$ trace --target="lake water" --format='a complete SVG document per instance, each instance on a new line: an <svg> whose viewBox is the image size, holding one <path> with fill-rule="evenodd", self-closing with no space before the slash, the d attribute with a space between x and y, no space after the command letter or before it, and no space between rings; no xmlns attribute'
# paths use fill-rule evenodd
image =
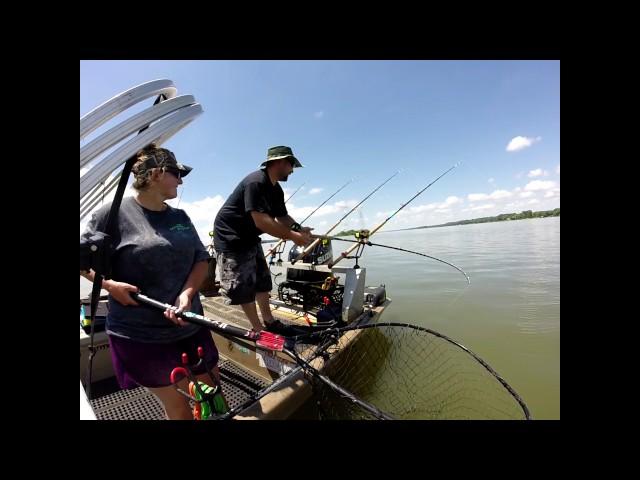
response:
<svg viewBox="0 0 640 480"><path fill-rule="evenodd" d="M521 396L527 404L534 419L560 419L560 217L548 218L466 225L376 234L371 241L417 251L451 262L464 270L472 280L469 286L462 274L451 267L423 257L377 247L368 247L359 263L367 269L367 285L384 283L392 302L380 321L408 322L433 329L458 341L487 361ZM346 243L334 242L334 256L345 249Z"/></svg>

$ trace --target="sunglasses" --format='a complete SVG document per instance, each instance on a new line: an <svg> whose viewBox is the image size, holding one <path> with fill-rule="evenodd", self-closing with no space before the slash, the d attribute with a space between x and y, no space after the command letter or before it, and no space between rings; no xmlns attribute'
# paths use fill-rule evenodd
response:
<svg viewBox="0 0 640 480"><path fill-rule="evenodd" d="M172 175L178 179L182 178L181 177L181 171L175 168L168 167L164 167L164 171L171 174Z"/></svg>

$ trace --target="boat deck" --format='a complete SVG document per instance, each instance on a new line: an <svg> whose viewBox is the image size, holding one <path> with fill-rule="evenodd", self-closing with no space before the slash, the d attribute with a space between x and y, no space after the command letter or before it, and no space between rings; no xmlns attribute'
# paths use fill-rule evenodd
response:
<svg viewBox="0 0 640 480"><path fill-rule="evenodd" d="M93 399L90 403L98 420L163 420L165 416L161 402L149 391L142 387L129 390L121 390ZM227 359L221 358L218 365L220 370L222 389L229 406L233 408L245 402L260 390L269 384L264 380L239 367Z"/></svg>
<svg viewBox="0 0 640 480"><path fill-rule="evenodd" d="M230 408L241 405L295 366L291 359L281 352L269 352L259 348L253 343L243 339L223 336L216 333L212 334L220 355L219 365L222 389ZM95 336L99 351L94 362L94 374L99 373L94 389L97 398L89 402L98 420L164 420L164 412L161 403L152 393L141 387L129 390L119 390L112 372L107 338L103 331ZM234 417L234 419L283 419L288 417L301 406L312 394L311 389L302 372L298 371L276 389ZM251 326L240 306L227 305L225 296L202 297L204 316L250 330ZM275 318L292 323L306 324L300 313L272 304L272 311ZM373 308L368 318L375 321L390 302L388 298L382 305ZM88 337L81 329L81 378L85 364L82 353L82 349L88 342Z"/></svg>

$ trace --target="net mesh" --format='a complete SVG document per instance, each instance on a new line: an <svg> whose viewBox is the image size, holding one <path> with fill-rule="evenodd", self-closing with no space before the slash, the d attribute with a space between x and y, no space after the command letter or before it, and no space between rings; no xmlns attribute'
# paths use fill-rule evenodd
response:
<svg viewBox="0 0 640 480"><path fill-rule="evenodd" d="M309 361L334 383L396 419L529 419L529 411L515 391L477 355L445 336L428 329L411 325L386 323L367 326L334 334L328 331L326 337L316 345L296 344L296 354ZM376 415L353 401L353 397L335 390L312 374L307 374L314 390L320 416L324 419L375 419Z"/></svg>

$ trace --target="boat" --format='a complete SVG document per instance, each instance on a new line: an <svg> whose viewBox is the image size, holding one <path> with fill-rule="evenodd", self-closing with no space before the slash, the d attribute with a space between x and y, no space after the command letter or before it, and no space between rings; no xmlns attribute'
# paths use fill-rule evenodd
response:
<svg viewBox="0 0 640 480"><path fill-rule="evenodd" d="M391 303L384 285L366 286L366 268L358 264L365 246L389 248L439 261L460 271L470 285L469 276L456 265L420 252L371 242L370 238L401 210L459 164L454 165L429 183L373 229L356 231L354 240L328 236L349 215L399 173L387 178L322 235L315 235L311 245L291 248L285 256L283 240L265 253L275 282L269 300L271 312L280 325L275 332L254 332L240 307L230 305L216 281L214 255L210 258L209 277L200 288L204 316L182 312L183 319L209 327L219 353L220 385L226 404L222 410L204 416L206 403L197 382L187 394L194 405L194 417L221 420L264 420L294 418L313 395L322 418L373 419L530 418L528 407L515 391L483 359L458 342L429 328L405 323L386 323L381 317ZM81 222L108 192L118 187L112 209L118 207L135 153L152 142L160 145L204 112L192 95L179 95L172 80L162 79L141 84L111 98L80 119L80 141L105 123L139 102L156 96L155 104L112 127L80 147L81 188L80 214ZM142 387L122 391L115 378L104 323L106 316L106 298L94 291L92 298L81 298L80 341L80 419L119 420L164 420L164 409L154 395ZM103 250L99 234L81 244L81 270ZM334 258L331 241L353 242L352 246ZM146 302L164 310L173 307L145 297ZM355 259L354 266L337 265L342 259ZM347 183L308 216L349 184ZM184 365L176 358L177 370Z"/></svg>

